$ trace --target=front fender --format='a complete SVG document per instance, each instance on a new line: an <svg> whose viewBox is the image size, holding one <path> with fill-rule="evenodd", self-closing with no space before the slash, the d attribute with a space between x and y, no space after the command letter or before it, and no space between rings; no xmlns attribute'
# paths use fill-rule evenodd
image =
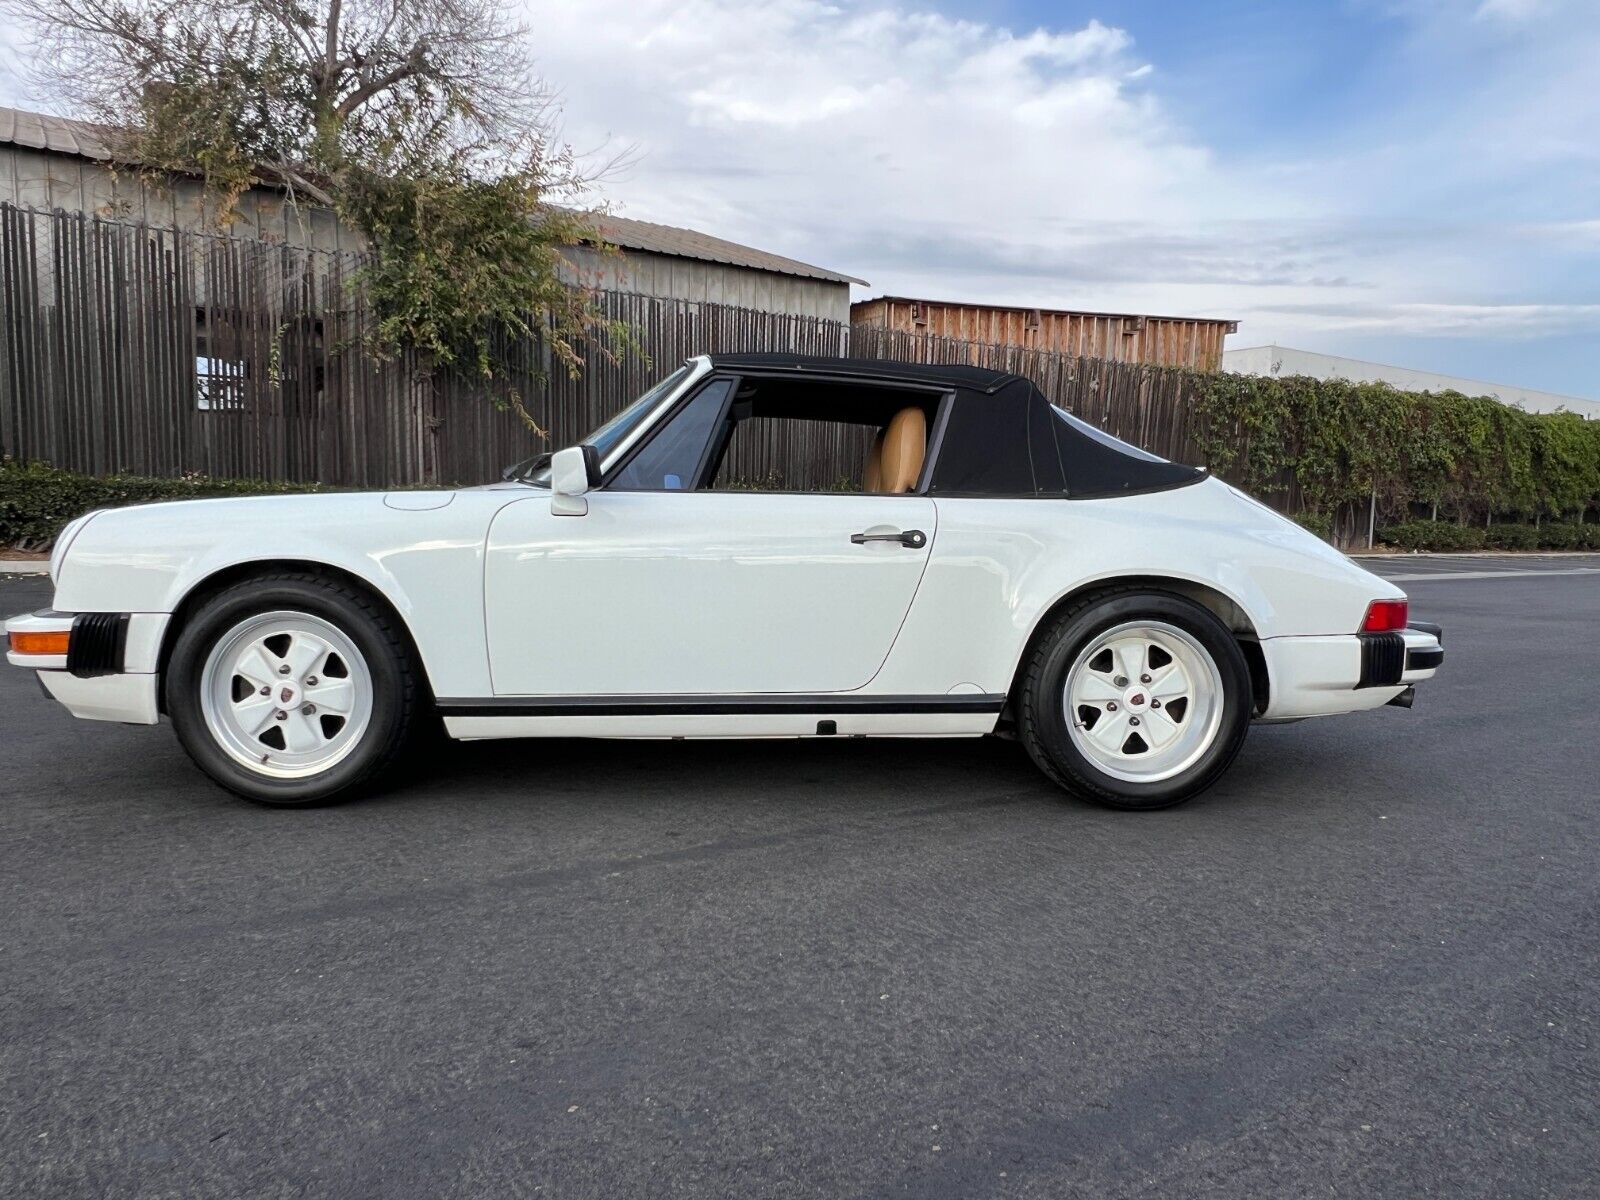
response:
<svg viewBox="0 0 1600 1200"><path fill-rule="evenodd" d="M442 694L487 694L488 665L483 616L483 550L488 524L499 507L524 493L508 488L439 493L448 499L434 507L401 510L386 504L382 493L229 498L134 506L101 513L78 534L59 567L54 607L65 612L106 611L172 614L196 588L220 573L251 564L289 563L330 566L359 580L387 600L407 626L433 687Z"/></svg>

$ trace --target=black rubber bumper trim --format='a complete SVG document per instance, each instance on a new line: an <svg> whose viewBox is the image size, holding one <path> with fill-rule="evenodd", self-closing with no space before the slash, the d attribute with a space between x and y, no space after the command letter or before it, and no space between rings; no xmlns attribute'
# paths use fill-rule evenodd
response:
<svg viewBox="0 0 1600 1200"><path fill-rule="evenodd" d="M1405 669L1406 647L1402 635L1397 632L1359 634L1361 650L1361 668L1357 689L1399 685Z"/></svg>
<svg viewBox="0 0 1600 1200"><path fill-rule="evenodd" d="M766 714L822 715L852 714L999 713L1005 704L1005 695L983 694L929 696L750 695L637 697L610 695L566 697L499 698L440 698L436 707L442 715L460 717L723 715Z"/></svg>
<svg viewBox="0 0 1600 1200"><path fill-rule="evenodd" d="M1444 659L1444 650L1440 647L1408 650L1406 661L1406 672L1422 670L1434 669L1440 666Z"/></svg>
<svg viewBox="0 0 1600 1200"><path fill-rule="evenodd" d="M73 620L66 667L75 677L86 678L119 673L123 670L129 615L125 613L95 613L79 613Z"/></svg>
<svg viewBox="0 0 1600 1200"><path fill-rule="evenodd" d="M1413 620L1409 622L1408 628L1433 636L1442 646L1443 641L1442 626L1434 623Z"/></svg>

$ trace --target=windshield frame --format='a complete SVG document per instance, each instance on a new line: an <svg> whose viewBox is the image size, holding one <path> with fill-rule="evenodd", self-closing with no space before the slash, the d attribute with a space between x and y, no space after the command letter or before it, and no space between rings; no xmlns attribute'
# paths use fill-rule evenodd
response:
<svg viewBox="0 0 1600 1200"><path fill-rule="evenodd" d="M711 371L709 357L699 356L689 360L574 444L594 445L600 454L602 472L606 472L630 450L689 387ZM546 488L550 486L550 452L542 452L509 468L506 477L534 487Z"/></svg>

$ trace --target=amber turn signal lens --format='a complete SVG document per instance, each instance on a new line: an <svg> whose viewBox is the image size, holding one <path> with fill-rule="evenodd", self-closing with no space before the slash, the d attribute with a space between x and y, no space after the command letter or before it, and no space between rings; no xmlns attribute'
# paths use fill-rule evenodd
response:
<svg viewBox="0 0 1600 1200"><path fill-rule="evenodd" d="M64 655L68 653L71 634L69 630L42 632L14 631L9 634L9 646L13 653L28 655Z"/></svg>

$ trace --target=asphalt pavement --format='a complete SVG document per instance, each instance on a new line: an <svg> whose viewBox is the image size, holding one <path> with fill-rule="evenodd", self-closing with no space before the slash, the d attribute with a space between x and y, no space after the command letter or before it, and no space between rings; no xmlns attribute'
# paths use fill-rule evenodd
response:
<svg viewBox="0 0 1600 1200"><path fill-rule="evenodd" d="M18 670L0 676L0 1197L983 1197L1591 1196L1600 1193L1600 580L1562 557L1539 575L1473 558L1454 571L1397 558L1376 565L1407 581L1415 615L1444 623L1448 661L1414 707L1253 730L1233 771L1196 803L1160 814L1112 814L1062 797L1012 744L991 740L768 743L531 742L451 746L389 796L335 808L288 813L249 806L216 790L189 765L168 731L75 723ZM0 579L0 613L46 606L48 584Z"/></svg>

